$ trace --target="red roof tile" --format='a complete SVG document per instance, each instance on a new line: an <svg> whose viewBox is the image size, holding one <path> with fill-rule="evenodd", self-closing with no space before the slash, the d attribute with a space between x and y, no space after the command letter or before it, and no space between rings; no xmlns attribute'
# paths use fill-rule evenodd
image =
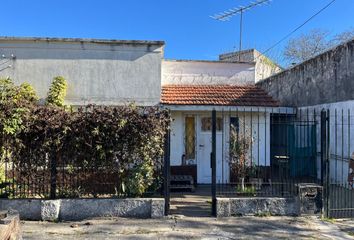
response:
<svg viewBox="0 0 354 240"><path fill-rule="evenodd" d="M215 105L238 106L253 106L272 107L279 106L279 103L276 101L262 89L256 86L250 85L245 86L227 85L166 85L162 87L162 93L161 102L162 104L177 105Z"/></svg>

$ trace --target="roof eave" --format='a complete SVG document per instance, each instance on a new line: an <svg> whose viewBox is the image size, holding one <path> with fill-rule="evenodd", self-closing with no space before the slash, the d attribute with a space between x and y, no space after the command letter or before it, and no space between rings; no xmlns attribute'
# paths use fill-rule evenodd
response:
<svg viewBox="0 0 354 240"><path fill-rule="evenodd" d="M126 40L106 39L84 38L63 38L35 37L22 37L4 36L0 36L0 42L10 42L8 41L15 42L52 42L73 43L84 43L105 44L121 44L142 45L151 45L164 46L165 42L164 41L146 40Z"/></svg>

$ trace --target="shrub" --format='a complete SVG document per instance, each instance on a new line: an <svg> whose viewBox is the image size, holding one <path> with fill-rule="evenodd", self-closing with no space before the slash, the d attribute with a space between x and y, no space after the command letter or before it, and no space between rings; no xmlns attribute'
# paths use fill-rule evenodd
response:
<svg viewBox="0 0 354 240"><path fill-rule="evenodd" d="M20 191L21 196L47 197L51 179L56 175L58 182L57 196L83 196L114 193L115 188L118 196L140 196L155 186L155 178L161 170L164 136L169 125L170 119L168 112L155 107L139 108L133 105L118 107L88 106L80 108L76 111L65 111L63 107L66 85L65 79L61 77L55 77L47 98L47 104L41 107L37 103L37 97L32 87L26 83L16 87L9 79L0 80L0 129L2 134L0 136L1 160L4 161L5 156L11 163L15 171L11 174L16 177L16 186ZM114 183L110 182L114 177ZM108 189L103 187L108 185Z"/></svg>
<svg viewBox="0 0 354 240"><path fill-rule="evenodd" d="M24 84L20 86L16 86L9 77L4 79L0 79L0 134L10 134L14 135L23 128L23 118L28 114L29 110L29 106L35 103L38 98L32 88L29 84Z"/></svg>
<svg viewBox="0 0 354 240"><path fill-rule="evenodd" d="M111 176L117 176L115 186L120 196L142 196L154 182L154 174L161 170L164 137L169 121L169 116L166 111L153 107L141 109L129 106L119 107L104 107L90 106L71 113L61 108L50 106L37 106L32 108L29 116L24 123L25 129L16 136L16 143L12 148L14 153L12 159L23 179L17 179L18 182L22 181L26 182L28 178L40 177L42 173L38 173L38 169L48 168L48 161L55 161L59 169L66 168L66 177L71 178L80 178L81 186L71 185L65 187L65 192L77 192L79 186L82 193L96 196L100 189L94 188L93 185L103 185L111 180Z"/></svg>
<svg viewBox="0 0 354 240"><path fill-rule="evenodd" d="M54 78L49 90L46 100L46 104L51 105L57 106L59 107L63 107L67 89L67 83L64 77L60 76L58 76Z"/></svg>

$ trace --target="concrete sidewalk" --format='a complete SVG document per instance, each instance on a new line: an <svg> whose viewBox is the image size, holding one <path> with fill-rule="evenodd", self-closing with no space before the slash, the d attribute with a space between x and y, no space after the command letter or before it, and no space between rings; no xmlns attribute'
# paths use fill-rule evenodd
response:
<svg viewBox="0 0 354 240"><path fill-rule="evenodd" d="M55 223L43 222L33 222L29 221L23 222L23 239L49 239L53 240L58 239L166 239L354 239L348 234L340 230L337 225L321 221L315 217L300 217L296 218L288 217L248 217L236 218L238 217L218 219L207 217L196 218L179 216L173 216L162 219L127 219L123 218L107 219L96 219L88 221L76 222Z"/></svg>

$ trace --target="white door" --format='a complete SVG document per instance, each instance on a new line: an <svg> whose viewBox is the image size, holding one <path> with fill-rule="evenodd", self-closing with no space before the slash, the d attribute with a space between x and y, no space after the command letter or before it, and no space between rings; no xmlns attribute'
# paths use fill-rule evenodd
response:
<svg viewBox="0 0 354 240"><path fill-rule="evenodd" d="M203 184L211 184L211 159L210 159L212 148L211 139L212 135L211 130L211 117L203 116L199 118L200 123L198 127L198 141L197 152L198 150L197 159L198 183ZM223 175L222 172L222 141L223 133L222 135L223 122L221 118L218 118L217 130L216 135L216 153L217 169L216 173L217 183L221 181Z"/></svg>

